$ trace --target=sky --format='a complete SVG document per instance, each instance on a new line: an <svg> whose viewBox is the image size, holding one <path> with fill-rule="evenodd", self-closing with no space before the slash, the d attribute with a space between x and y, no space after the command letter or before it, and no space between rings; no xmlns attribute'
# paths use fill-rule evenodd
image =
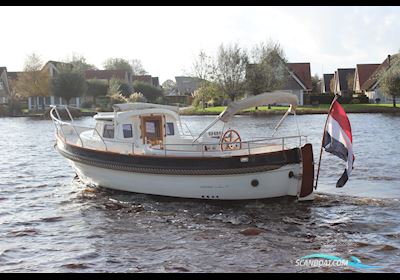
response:
<svg viewBox="0 0 400 280"><path fill-rule="evenodd" d="M289 62L311 62L311 74L333 73L337 68L354 68L356 64L369 63L381 63L387 56L400 51L400 7L301 7L281 7L277 6L255 7L120 7L80 7L0 7L0 13L3 24L1 31L0 66L6 66L8 71L22 71L26 57L33 52L38 53L44 62L51 60L62 61L76 53L84 56L87 62L103 70L103 62L108 58L140 59L146 71L153 76L158 76L161 83L176 76L190 74L195 57L202 50L211 55L215 55L219 45L237 43L244 48L251 49L253 45L271 40L280 44Z"/></svg>

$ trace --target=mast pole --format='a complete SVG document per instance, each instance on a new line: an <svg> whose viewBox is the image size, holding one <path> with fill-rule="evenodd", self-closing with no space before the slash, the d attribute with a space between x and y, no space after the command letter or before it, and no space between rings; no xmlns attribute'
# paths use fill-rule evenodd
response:
<svg viewBox="0 0 400 280"><path fill-rule="evenodd" d="M317 188L319 176L320 170L321 158L322 160L323 145L325 138L325 133L328 120L330 114L334 103L338 98L340 96L337 94L335 94L334 98L330 106L327 117L325 123L324 127L322 140L320 149L320 153L318 165L317 174L314 189L316 190Z"/></svg>

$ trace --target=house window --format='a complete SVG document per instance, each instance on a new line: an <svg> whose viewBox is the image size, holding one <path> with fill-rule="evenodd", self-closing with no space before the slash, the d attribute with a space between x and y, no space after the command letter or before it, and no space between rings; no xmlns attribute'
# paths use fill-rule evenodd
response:
<svg viewBox="0 0 400 280"><path fill-rule="evenodd" d="M132 125L130 124L123 124L123 134L124 138L132 138L133 136L132 129Z"/></svg>
<svg viewBox="0 0 400 280"><path fill-rule="evenodd" d="M169 135L174 135L174 123L170 122L167 122L166 131L168 136Z"/></svg>
<svg viewBox="0 0 400 280"><path fill-rule="evenodd" d="M4 85L3 81L0 81L0 90L3 90L4 89Z"/></svg>
<svg viewBox="0 0 400 280"><path fill-rule="evenodd" d="M104 125L103 136L105 138L114 138L114 125L112 124L106 124Z"/></svg>

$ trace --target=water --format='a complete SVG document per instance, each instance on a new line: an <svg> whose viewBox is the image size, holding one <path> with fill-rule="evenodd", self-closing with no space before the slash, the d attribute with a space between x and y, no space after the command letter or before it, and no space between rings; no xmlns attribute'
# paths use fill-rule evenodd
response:
<svg viewBox="0 0 400 280"><path fill-rule="evenodd" d="M302 204L289 197L274 199L232 202L179 199L121 192L84 186L74 178L75 174L64 158L54 151L54 127L51 121L25 118L0 118L0 272L309 272L350 271L400 272L400 176L398 142L400 138L400 117L380 114L349 114L353 132L355 159L353 175L343 189L336 189L335 184L345 168L344 162L329 154L323 153L319 185L315 201ZM296 259L311 253L328 253L347 259L355 255L365 264L383 266L375 270L359 270L349 267L313 268L295 266ZM231 128L237 128L242 137L269 136L279 117L259 117L237 116ZM325 115L298 115L299 129L314 146L314 158L317 162ZM215 117L201 116L184 116L185 120L194 134L199 132ZM277 135L287 135L298 130L292 117L288 117ZM91 118L83 118L80 123L92 123ZM259 235L247 235L251 230Z"/></svg>

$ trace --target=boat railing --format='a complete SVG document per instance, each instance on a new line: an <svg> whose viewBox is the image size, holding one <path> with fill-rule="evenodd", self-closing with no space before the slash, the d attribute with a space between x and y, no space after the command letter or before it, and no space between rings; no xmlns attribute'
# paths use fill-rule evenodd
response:
<svg viewBox="0 0 400 280"><path fill-rule="evenodd" d="M63 139L65 143L76 145L76 140L79 140L80 147L85 147L84 142L81 137L82 132L91 130L100 138L106 152L108 148L103 138L95 127L86 127L80 126L73 124L74 120L71 113L66 105L51 105L50 116L55 126L56 130L56 134ZM58 110L60 107L65 109L70 119L71 123L63 121ZM53 115L56 113L57 117Z"/></svg>
<svg viewBox="0 0 400 280"><path fill-rule="evenodd" d="M158 155L170 156L171 155L189 155L195 153L204 156L220 156L224 154L228 154L249 155L259 153L264 151L268 148L275 151L293 148L297 147L301 147L302 143L307 143L307 136L301 135L294 136L274 137L253 137L250 141L234 142L213 142L168 144L164 143L160 145L149 146L150 150L154 151ZM135 150L135 143L132 141L125 141L114 139L110 141L109 139L105 140L98 131L96 127L87 127L76 125L72 116L67 106L63 105L53 105L50 114L56 129L56 133L65 143L91 149L98 149L98 146L92 146L84 141L81 134L85 131L92 131L94 136L98 137L103 145L105 151L110 151L113 145L123 144L125 152L132 155L137 154L143 154L143 150L139 151ZM71 122L62 121L58 107L64 108L69 116ZM229 145L239 145L239 148L235 148L231 150L221 150L222 146L226 147Z"/></svg>
<svg viewBox="0 0 400 280"><path fill-rule="evenodd" d="M257 139L253 138L252 140L239 142L226 142L222 143L218 142L210 143L167 144L164 144L158 148L152 148L158 150L164 154L164 156L171 155L171 153L175 153L180 152L180 153L201 152L202 156L210 156L215 153L220 154L222 152L220 148L222 146L226 146L231 144L235 145L239 144L241 148L229 150L225 150L234 153L252 155L250 154L258 153L257 150L268 148L274 148L277 150L275 151L299 147L298 148L302 147L302 143L307 143L307 136L303 135L294 135L296 136L274 137L257 137ZM183 150L182 147L186 147Z"/></svg>

